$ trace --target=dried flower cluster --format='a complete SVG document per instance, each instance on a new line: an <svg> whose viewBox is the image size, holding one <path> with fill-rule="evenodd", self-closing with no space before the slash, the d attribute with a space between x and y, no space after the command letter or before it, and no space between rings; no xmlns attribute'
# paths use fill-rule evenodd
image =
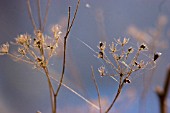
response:
<svg viewBox="0 0 170 113"><path fill-rule="evenodd" d="M2 44L0 48L0 55L3 55L8 54L9 50L9 44L7 43L3 44Z"/></svg>
<svg viewBox="0 0 170 113"><path fill-rule="evenodd" d="M112 63L108 56L107 56L105 51L106 47L106 42L99 42L99 46L97 46L99 50L98 54L98 58L100 58L108 64L112 66L112 67L116 72L119 75L123 75L123 77L128 76L128 77L130 76L132 72L139 71L137 70L143 69L152 62L154 62L158 59L161 54L162 53L156 52L153 56L153 58L150 58L150 61L144 62L145 59L141 60L139 60L139 56L145 51L148 51L148 48L146 44L142 43L138 48L138 49L133 48L132 46L128 47L126 45L128 44L129 40L128 38L124 38L122 42L120 38L116 40L114 40L116 41L111 43L113 44L109 45L109 52L112 56L116 64ZM105 67L103 66L101 66L98 70L101 76L102 76L106 75L105 71ZM128 56L132 55L131 56L131 57Z"/></svg>
<svg viewBox="0 0 170 113"><path fill-rule="evenodd" d="M62 33L60 28L59 25L54 25L51 30L53 34L53 36L51 37L45 35L39 30L36 31L34 36L29 35L28 33L22 34L16 37L14 42L11 42L11 44L16 45L18 50L15 52L14 52L15 54L9 52L10 45L8 43L2 44L1 48L0 49L0 55L9 55L16 59L19 59L23 61L28 62L35 65L34 66L35 68L39 68L47 66L49 61L52 56L56 54L56 52L58 45L58 41L60 37L61 39L61 33Z"/></svg>
<svg viewBox="0 0 170 113"><path fill-rule="evenodd" d="M117 93L113 101L110 106L106 109L105 113L109 112L119 95L125 83L131 83L130 77L133 73L138 71L147 68L148 65L152 66L154 63L154 65L156 64L156 60L160 57L161 53L157 52L152 55L153 56L152 58L148 57L149 59L150 60L143 58L144 59L139 58L145 53L143 52L148 51L148 48L146 44L142 43L141 43L137 49L133 47L128 45L129 41L129 39L127 38L125 38L121 41L120 37L119 39L115 40L115 42L112 42L110 46L109 44L109 52L106 51L106 47L107 48L106 42L99 42L99 46L97 46L99 50L98 54L98 58L102 59L105 63L111 66L114 71L114 73L112 74L106 74L105 72L106 67L102 65L98 70L100 74L100 76L110 76L113 78L116 76L114 75L118 75L119 81L119 85ZM110 57L105 53L110 53L113 59L114 60L110 60Z"/></svg>
<svg viewBox="0 0 170 113"><path fill-rule="evenodd" d="M0 48L0 55L7 55L15 59L16 60L22 61L31 64L33 64L34 68L41 69L46 76L49 88L49 91L51 103L51 107L52 113L56 113L57 111L57 98L61 87L64 76L66 64L66 52L67 42L68 36L71 30L75 20L78 10L80 2L80 0L77 0L77 3L72 20L70 17L71 11L71 7L68 7L68 19L66 32L63 37L63 39L61 39L61 27L58 25L54 25L51 29L52 35L53 33L52 37L48 36L44 34L44 28L47 20L48 12L48 8L49 10L51 0L48 0L45 15L45 16L42 23L41 15L40 4L40 0L37 0L38 11L39 27L36 26L32 13L31 9L30 0L27 0L28 11L31 22L34 29L34 36L32 36L26 33L25 34L21 34L16 37L14 42L11 42L11 44L16 46L18 50L13 53L10 52L11 45L7 44L9 43L3 44ZM50 76L48 64L51 58L52 57L57 53L59 53L55 50L57 50L60 44L58 44L60 39L63 40L63 58L62 71L61 76L59 80L57 80L58 84L58 86L56 90L55 90L51 80L52 77ZM67 87L67 89L71 90L72 92L85 100L82 96L78 94L73 90L71 88ZM88 101L91 105L95 105L93 104ZM37 111L37 113L40 113L40 111Z"/></svg>

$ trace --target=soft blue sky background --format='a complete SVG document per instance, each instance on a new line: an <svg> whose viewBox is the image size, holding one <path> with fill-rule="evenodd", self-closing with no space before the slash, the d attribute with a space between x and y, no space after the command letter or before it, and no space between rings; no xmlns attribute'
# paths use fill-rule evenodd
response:
<svg viewBox="0 0 170 113"><path fill-rule="evenodd" d="M132 38L127 33L127 28L132 25L134 25L141 30L146 31L150 28L155 28L157 20L159 16L164 15L170 19L170 0L81 0L80 6L75 23L71 32L68 42L67 63L66 76L64 82L69 86L93 102L97 99L95 88L91 78L91 71L90 66L93 65L95 70L95 74L100 88L102 98L110 103L116 91L118 83L107 77L102 78L98 76L97 68L101 66L101 62L95 57L93 52L76 39L78 38L85 42L95 50L97 50L97 45L100 40L110 42L115 38L126 36ZM42 113L50 113L50 106L47 83L46 79L42 73L32 69L32 66L21 62L15 62L8 57L4 56L0 56L0 113L34 113L38 110L42 111ZM159 113L159 106L157 97L155 93L155 87L159 85L162 86L164 81L167 66L170 62L169 57L170 53L169 48L163 49L156 49L159 51L163 53L163 54L159 62L153 78L151 82L149 90L144 99L141 95L145 85L144 74L139 74L132 82L131 84L126 86L123 91L122 94L112 110L121 113L127 112L128 113ZM15 37L21 33L28 33L33 34L33 29L27 13L26 1L22 0L4 0L0 2L0 44L14 40ZM65 113L80 112L84 113L89 112L98 112L92 108L84 101L63 87L62 88L59 97L58 107L60 112ZM49 11L49 15L45 31L46 34L50 35L50 27L55 24L62 23L67 15L68 6L71 6L73 12L75 8L76 0L72 1L66 0L53 0ZM161 40L165 40L168 44L170 41L170 20L164 30ZM35 0L31 0L33 13L34 17L37 17ZM56 66L51 66L51 72L55 74L57 73L56 68L57 66L60 71L61 63ZM46 1L42 0L42 12L44 15ZM133 40L135 39L130 39L136 44L138 43ZM88 3L91 7L85 7ZM57 62L54 58L51 62ZM147 74L145 74L145 78L147 78ZM169 101L170 99L170 95L168 95ZM170 101L169 103L169 110L170 108ZM57 59L61 61L61 58Z"/></svg>

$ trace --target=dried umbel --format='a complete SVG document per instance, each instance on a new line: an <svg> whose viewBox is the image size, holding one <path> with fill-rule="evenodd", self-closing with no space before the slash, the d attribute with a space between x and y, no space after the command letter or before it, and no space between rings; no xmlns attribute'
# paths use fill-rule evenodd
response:
<svg viewBox="0 0 170 113"><path fill-rule="evenodd" d="M61 40L65 40L60 42L63 43L59 45L59 41L58 41L61 37L61 33L62 33L60 28L59 25L54 25L51 29L53 35L51 37L44 34L44 28L47 20L48 12L48 8L49 10L51 0L47 0L47 5L45 15L43 19L45 21L42 21L41 17L40 4L40 0L37 0L38 10L39 27L37 27L33 17L31 9L30 0L27 0L28 11L34 30L34 34L33 36L26 33L25 34L21 34L15 38L15 41L11 43L15 46L17 46L17 50L12 53L9 52L9 45L8 43L4 44L0 47L0 55L8 55L13 58L17 61L22 61L33 65L34 68L38 68L38 70L43 71L43 72L46 76L48 82L49 90L51 105L52 113L56 113L57 107L56 109L57 102L57 98L61 87L65 72L66 58L66 51L67 43L68 36L71 30L75 20L80 2L80 0L77 1L77 3L75 11L73 14L73 18L71 20L71 7L69 7L68 12L68 16L67 29L65 34ZM55 80L58 82L58 86L56 90L56 92L54 88L51 79L52 77L50 76L48 64L51 58L52 57L56 54L58 47L63 44L63 48L64 46L63 53L63 63L61 76L59 80ZM72 92L85 100L87 100L73 90L67 86L67 89L71 90ZM89 102L90 104L95 105L93 104ZM36 112L39 113L39 111Z"/></svg>
<svg viewBox="0 0 170 113"><path fill-rule="evenodd" d="M54 25L51 29L53 35L51 37L47 35L44 34L44 31L47 20L49 7L50 7L51 0L47 0L47 3L45 11L45 15L43 19L41 17L41 9L40 0L37 0L38 18L38 24L39 22L38 28L32 14L32 10L30 0L26 0L26 1L28 8L28 13L33 27L34 35L30 35L26 33L18 35L14 42L10 42L15 46L14 49L17 45L17 50L12 53L10 53L9 49L11 48L8 43L4 44L0 47L0 55L8 55L13 58L17 61L22 61L31 64L36 68L45 74L48 82L51 105L51 107L52 113L56 113L57 111L57 99L61 86L62 85L71 91L75 94L80 97L86 101L90 104L96 107L96 106L89 101L88 101L83 97L72 89L66 85L62 82L64 77L66 64L66 54L67 40L71 31L73 25L77 14L80 2L80 0L77 0L77 3L76 8L73 14L73 16L71 19L71 7L68 7L68 18L66 31L60 42L59 41L61 37L61 27L58 25ZM63 44L62 49L63 51L63 56L62 71L60 79L54 79L51 75L50 77L49 66L48 64L50 60L57 52L56 50L59 49L58 47ZM51 79L56 80L54 81L58 82L57 89L55 90L56 87L53 87L53 83L52 83ZM37 111L37 113L42 113L39 111ZM61 42L62 44L57 44Z"/></svg>
<svg viewBox="0 0 170 113"><path fill-rule="evenodd" d="M143 52L148 51L148 48L146 44L142 43L137 49L134 47L127 45L129 41L129 39L128 38L124 38L122 42L120 38L116 40L114 41L116 42L112 42L110 46L109 44L109 50L111 50L107 53L111 54L112 57L116 64L113 63L109 58L105 51L105 50L107 47L106 42L100 42L98 46L97 46L99 50L98 54L98 58L100 58L112 67L116 72L119 75L123 74L124 77L127 76L129 77L132 73L137 71L141 69L145 69L148 65L151 65L151 63L156 61L159 57L162 54L158 52L157 51L154 55L154 58L150 58L146 60L146 59L139 60L139 57L143 55ZM100 73L102 72L101 69L102 69L101 67L99 72L102 76L104 75ZM110 75L112 75L111 73Z"/></svg>
<svg viewBox="0 0 170 113"><path fill-rule="evenodd" d="M57 49L58 45L58 41L57 42L56 40L56 36L57 35L53 34L53 38L49 38L49 36L44 36L44 34L39 30L37 30L34 36L29 35L28 33L22 34L21 34L15 38L15 41L10 44L17 46L18 50L12 53L9 53L9 43L2 44L1 48L0 49L0 55L4 55L6 54L12 56L12 58L19 59L23 61L28 62L31 64L34 64L34 68L42 68L48 65L48 63L50 59L55 53ZM54 26L56 27L52 29L52 32L56 31L58 33L57 37L59 40L61 32L59 28L56 28L57 25Z"/></svg>
<svg viewBox="0 0 170 113"><path fill-rule="evenodd" d="M130 44L129 43L129 38L124 38L122 42L120 38L116 40L114 41L116 42L112 42L110 46L109 44L109 52L106 52L107 45L104 43L100 42L98 46L97 46L99 50L98 54L98 58L100 58L107 64L105 65L110 65L107 67L111 67L114 71L114 73L105 73L105 66L102 66L98 69L100 76L110 76L119 83L119 85L117 93L110 106L106 109L105 113L108 113L109 111L112 107L119 95L124 85L124 84L131 83L131 81L130 79L133 74L134 73L138 71L143 70L150 66L152 66L156 64L156 60L161 56L161 53L157 52L152 55L153 57L151 58L146 55L146 58L142 56L148 53L143 53L149 50L148 49L147 45L143 43L138 46L140 47L134 47ZM116 80L115 75L118 75L119 80ZM111 55L112 59L110 59L110 57ZM112 54L110 55L107 54Z"/></svg>

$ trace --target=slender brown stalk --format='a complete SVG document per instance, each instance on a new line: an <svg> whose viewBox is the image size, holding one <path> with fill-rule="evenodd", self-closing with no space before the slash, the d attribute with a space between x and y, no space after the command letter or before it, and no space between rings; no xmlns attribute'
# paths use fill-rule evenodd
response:
<svg viewBox="0 0 170 113"><path fill-rule="evenodd" d="M101 96L100 98L100 93L97 82L96 81L94 74L94 70L92 65L91 67L92 71L92 78L95 85L96 91L97 91L98 99L99 108L100 110L99 109L100 113L102 113L101 104L101 100L100 102Z"/></svg>
<svg viewBox="0 0 170 113"><path fill-rule="evenodd" d="M55 108L54 104L55 105L54 103L55 99L55 95L54 97L55 93L51 82L50 77L48 70L48 69L49 68L45 67L43 68L48 81L48 84L50 93L51 105L52 109L52 113L56 113Z"/></svg>
<svg viewBox="0 0 170 113"><path fill-rule="evenodd" d="M167 71L167 73L164 86L163 89L164 90L158 89L157 88L157 92L156 92L159 98L160 106L160 113L168 113L166 102L167 100L168 92L170 85L170 66Z"/></svg>
<svg viewBox="0 0 170 113"><path fill-rule="evenodd" d="M40 0L37 0L37 4L38 8L37 6L38 10L38 15L39 25L39 29L42 30L42 26L41 23L42 25L41 17L41 13Z"/></svg>
<svg viewBox="0 0 170 113"><path fill-rule="evenodd" d="M57 100L56 100L59 93L59 91L61 87L63 80L65 71L66 59L66 54L67 40L69 34L75 20L75 18L77 14L78 9L80 2L80 0L78 0L75 12L72 20L72 21L70 26L70 8L69 6L68 17L68 23L67 30L66 34L64 38L64 50L63 63L62 72L60 80L59 85L54 96L55 96L55 102L54 100L55 104L54 102L55 108L56 110L56 106Z"/></svg>
<svg viewBox="0 0 170 113"><path fill-rule="evenodd" d="M34 30L35 32L36 30L36 26L32 13L31 9L30 0L27 0L27 4L29 17L32 23Z"/></svg>
<svg viewBox="0 0 170 113"><path fill-rule="evenodd" d="M68 12L68 19L67 28L67 32L68 32L70 24L70 17L71 7L69 5Z"/></svg>
<svg viewBox="0 0 170 113"><path fill-rule="evenodd" d="M66 46L67 42L66 44L66 38L64 38L64 51L63 62L62 75L60 79L60 82L57 90L54 96L55 101L54 99L55 110L57 106L57 102L56 104L57 100L56 100L61 86L62 85L62 81L64 76L65 69L66 55ZM69 6L68 15L68 21L67 32L68 32L70 20L70 8Z"/></svg>
<svg viewBox="0 0 170 113"><path fill-rule="evenodd" d="M66 62L66 44L67 44L67 38L68 38L68 35L71 29L74 22L78 10L78 6L79 6L80 0L78 0L77 7L76 7L76 10L74 14L74 16L72 20L70 27L68 28L68 31L66 33L65 37L64 37L64 56L63 56L63 68L62 68L62 75L61 74L60 82L57 90L55 94L57 96L61 86L63 80L63 77L64 77L64 72L65 72L65 62ZM69 16L68 17L70 17L70 12L68 13ZM68 20L68 24L70 20ZM70 18L67 18L70 19ZM69 10L70 11L70 10Z"/></svg>
<svg viewBox="0 0 170 113"><path fill-rule="evenodd" d="M51 0L48 0L46 8L45 15L42 27L41 31L44 32L44 30L47 20L49 7L50 7Z"/></svg>
<svg viewBox="0 0 170 113"><path fill-rule="evenodd" d="M80 5L80 0L78 0L76 8L72 21L68 30L65 36L66 40L68 37L68 35L70 32L74 22L78 11L79 3Z"/></svg>
<svg viewBox="0 0 170 113"><path fill-rule="evenodd" d="M121 93L121 91L124 85L124 82L122 82L122 76L120 76L119 86L115 97L111 104L105 112L106 113L108 113L111 109L118 98Z"/></svg>

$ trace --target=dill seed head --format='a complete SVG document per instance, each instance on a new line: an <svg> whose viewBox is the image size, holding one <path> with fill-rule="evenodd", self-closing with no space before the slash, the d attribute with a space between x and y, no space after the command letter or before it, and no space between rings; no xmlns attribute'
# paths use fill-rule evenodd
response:
<svg viewBox="0 0 170 113"><path fill-rule="evenodd" d="M121 43L120 37L119 40L118 38L116 42L120 45L123 46L127 44L129 42L129 38L124 38L122 42Z"/></svg>
<svg viewBox="0 0 170 113"><path fill-rule="evenodd" d="M155 53L154 54L154 61L156 61L162 54L163 53L157 52Z"/></svg>
<svg viewBox="0 0 170 113"><path fill-rule="evenodd" d="M110 48L110 53L113 53L117 51L116 45L112 42L112 43L111 47L109 44Z"/></svg>
<svg viewBox="0 0 170 113"><path fill-rule="evenodd" d="M8 42L6 43L1 45L0 50L0 55L4 55L8 53L9 51L9 46Z"/></svg>
<svg viewBox="0 0 170 113"><path fill-rule="evenodd" d="M129 38L124 37L126 38L123 39L123 43L121 44L125 45L129 42Z"/></svg>
<svg viewBox="0 0 170 113"><path fill-rule="evenodd" d="M29 46L31 42L31 39L29 35L27 34L22 34L20 35L16 38L15 39L16 43L22 45L24 45L25 44Z"/></svg>
<svg viewBox="0 0 170 113"><path fill-rule="evenodd" d="M98 68L98 70L100 74L100 76L104 76L105 74L105 68L106 67L102 66Z"/></svg>
<svg viewBox="0 0 170 113"><path fill-rule="evenodd" d="M143 60L142 59L138 65L138 68L144 68L145 66L145 64Z"/></svg>
<svg viewBox="0 0 170 113"><path fill-rule="evenodd" d="M98 48L102 51L104 51L106 47L106 42L101 42L100 40Z"/></svg>
<svg viewBox="0 0 170 113"><path fill-rule="evenodd" d="M136 61L134 61L134 63L136 66L140 64Z"/></svg>
<svg viewBox="0 0 170 113"><path fill-rule="evenodd" d="M124 83L131 83L131 81L127 78L125 78L124 81Z"/></svg>
<svg viewBox="0 0 170 113"><path fill-rule="evenodd" d="M131 47L129 47L128 50L128 54L131 53L133 53L134 49Z"/></svg>
<svg viewBox="0 0 170 113"><path fill-rule="evenodd" d="M101 50L98 54L98 58L103 58L103 54L104 55L102 51Z"/></svg>
<svg viewBox="0 0 170 113"><path fill-rule="evenodd" d="M37 39L34 39L34 47L36 47L40 48L41 46L41 41Z"/></svg>
<svg viewBox="0 0 170 113"><path fill-rule="evenodd" d="M139 50L145 51L143 50L148 50L148 48L144 43L140 45Z"/></svg>

